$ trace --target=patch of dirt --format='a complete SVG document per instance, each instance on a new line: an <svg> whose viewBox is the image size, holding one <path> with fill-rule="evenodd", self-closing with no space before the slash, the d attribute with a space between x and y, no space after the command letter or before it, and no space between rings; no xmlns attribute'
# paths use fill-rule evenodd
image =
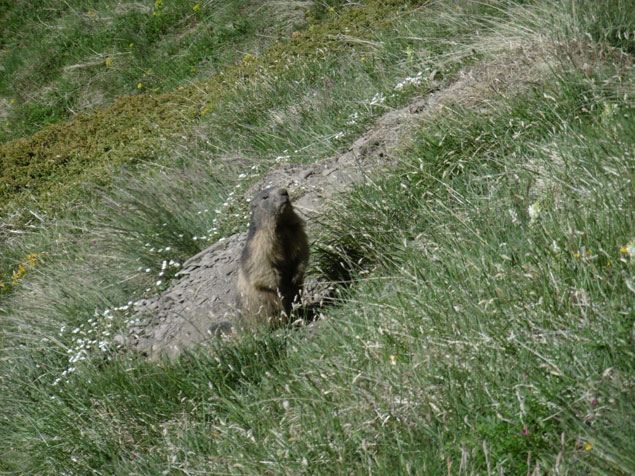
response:
<svg viewBox="0 0 635 476"><path fill-rule="evenodd" d="M545 64L532 57L528 68L526 61L493 61L463 72L458 79L442 88L436 84L427 95L415 99L405 107L389 112L383 116L343 154L308 165L283 165L273 170L250 188L245 197L246 201L266 186L282 186L287 188L294 199L294 206L307 222L307 232L310 238L317 225L316 219L325 212L333 195L342 192L363 181L368 173L390 161L393 152L404 147L417 127L423 120L434 120L448 105L455 104L480 110L489 108L487 97L517 93L536 80ZM127 335L117 338L127 346L153 358L163 354L174 357L183 349L210 339L215 335L209 328L224 323L237 323L234 288L237 275L238 261L247 233L240 233L221 240L188 260L178 274L179 278L163 293L135 304L135 317L139 323L130 328ZM318 282L307 282L304 287L308 290L303 300L305 305L310 305L327 298L327 286ZM500 80L512 77L513 81Z"/></svg>
<svg viewBox="0 0 635 476"><path fill-rule="evenodd" d="M178 274L179 278L168 290L152 298L139 301L135 305L135 318L141 321L129 329L129 335L124 338L128 346L153 358L163 354L174 357L184 348L205 341L213 336L210 327L225 323L236 323L238 318L235 312L235 284L239 257L246 238L246 233L238 233L218 242L189 259ZM307 221L307 231L310 237L316 225L316 220L325 210L332 195L349 189L353 184L363 181L366 173L389 156L392 150L402 147L407 135L419 122L417 118L424 112L434 95L418 98L404 108L390 112L380 118L369 131L353 143L349 150L341 155L308 165L283 165L271 171L248 190L244 199L249 199L260 190L269 186L284 186L291 192L295 209ZM327 298L327 286L319 282L309 282L305 284L306 292L304 305L310 305Z"/></svg>

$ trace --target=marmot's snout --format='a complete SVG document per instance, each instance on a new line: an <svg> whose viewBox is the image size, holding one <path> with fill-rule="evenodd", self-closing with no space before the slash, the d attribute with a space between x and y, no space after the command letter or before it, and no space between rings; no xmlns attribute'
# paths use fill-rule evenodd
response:
<svg viewBox="0 0 635 476"><path fill-rule="evenodd" d="M279 192L278 198L279 196L278 200L280 204L280 212L286 212L291 210L292 209L291 202L289 196L289 195L286 189L279 189L278 194Z"/></svg>
<svg viewBox="0 0 635 476"><path fill-rule="evenodd" d="M272 198L275 204L281 212L286 206L287 208L290 204L290 201L288 193L286 189L282 188L272 190Z"/></svg>

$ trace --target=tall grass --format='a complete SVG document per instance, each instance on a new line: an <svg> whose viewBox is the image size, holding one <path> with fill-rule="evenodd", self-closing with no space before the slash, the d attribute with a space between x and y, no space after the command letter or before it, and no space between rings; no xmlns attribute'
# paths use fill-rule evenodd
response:
<svg viewBox="0 0 635 476"><path fill-rule="evenodd" d="M245 90L225 102L227 116L212 110L193 138L176 144L178 167L150 167L143 177L124 175L91 212L2 247L18 257L35 245L50 246L49 265L32 269L32 275L4 301L0 370L0 471L10 474L604 474L632 474L633 374L633 287L634 231L632 62L598 38L589 40L570 3L538 2L535 6L501 1L466 11L463 1L405 15L399 26L379 32L373 43L351 51L344 61L316 61ZM315 251L314 270L326 270L336 263L352 280L337 305L322 309L323 319L305 328L264 331L194 350L173 361L150 363L117 349L113 334L130 320L130 302L165 285L161 262L181 261L205 245L197 238L227 235L245 224L239 193L260 173L282 160L307 162L345 148L384 108L397 106L427 86L399 92L394 85L425 67L459 79L465 65L474 65L471 75L483 74L484 88L444 97L442 108L433 109L409 145L359 187L343 196L323 220ZM511 61L532 65L539 56L549 68L526 68L524 78L509 75L510 87L496 87L495 73L519 71L503 67ZM370 103L377 93L386 97L383 107ZM329 96L347 116L342 120Z"/></svg>
<svg viewBox="0 0 635 476"><path fill-rule="evenodd" d="M342 250L358 249L377 278L361 283L352 297L362 296L350 310L351 337L382 342L374 354L385 361L392 353L416 380L405 397L417 412L431 412L427 426L443 434L445 456L456 463L469 459L469 468L517 474L534 471L530 458L544 468L569 474L628 474L634 469L629 432L635 413L628 394L633 390L633 354L631 346L633 320L632 257L624 249L633 238L633 140L632 103L616 105L612 88L593 86L604 82L570 74L493 115L477 116L459 109L452 119L433 124L422 132L418 146L391 176L358 190L346 200L345 210L331 234ZM578 118L583 109L597 111Z"/></svg>

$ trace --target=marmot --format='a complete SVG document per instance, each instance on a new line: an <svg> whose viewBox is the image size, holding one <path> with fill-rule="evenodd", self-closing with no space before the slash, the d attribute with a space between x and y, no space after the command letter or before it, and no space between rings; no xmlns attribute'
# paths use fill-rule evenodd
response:
<svg viewBox="0 0 635 476"><path fill-rule="evenodd" d="M280 318L283 311L288 317L292 309L292 303L299 298L309 257L308 239L304 229L304 222L295 212L292 206L286 189L272 187L262 191L253 198L250 205L251 219L246 243L241 255L237 285L237 303L241 316L261 322L265 319Z"/></svg>

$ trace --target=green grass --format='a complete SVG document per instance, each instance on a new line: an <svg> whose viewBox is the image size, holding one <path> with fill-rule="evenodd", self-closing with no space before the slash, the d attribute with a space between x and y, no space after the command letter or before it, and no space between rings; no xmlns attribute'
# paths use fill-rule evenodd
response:
<svg viewBox="0 0 635 476"><path fill-rule="evenodd" d="M632 104L619 106L608 115L602 107L611 104L613 91L593 86L581 75L569 75L496 114L484 116L458 110L455 117L426 128L419 137L419 145L389 178L360 189L346 200L345 212L330 234L341 250L357 250L372 270L387 279L363 284L355 291L361 311L345 307L373 330L394 323L376 352L377 360L385 360L390 353L401 357L408 372L417 379L412 388L426 389L425 395L409 394L419 409L434 405L429 425L441 432L444 450L451 461L459 462L464 444L472 454L473 469L486 471L482 442L486 441L491 464L515 475L525 472L528 452L544 467L556 470L556 455L562 453L560 469L583 475L592 469L603 474L629 474L633 468L629 429L635 414L629 394L633 384L633 354L631 346L633 324L632 261L620 250L632 239L634 214ZM566 120L584 109L597 111L575 121ZM527 210L537 203L541 212L532 219ZM580 104L581 95L596 99ZM451 140L444 133L448 130L455 131Z"/></svg>
<svg viewBox="0 0 635 476"><path fill-rule="evenodd" d="M91 197L88 211L77 210L53 222L49 218L0 245L4 269L10 270L31 251L47 251L0 303L0 438L0 473L17 474L510 474L626 475L633 473L633 333L635 223L633 85L632 59L615 49L609 37L585 35L587 26L569 1L467 5L463 2L402 11L362 42L333 47L227 93L188 134L148 156L142 169L118 173L109 186ZM309 162L344 149L384 111L427 91L428 83L395 92L394 85L417 72L437 70L450 83L469 67L482 72L485 89L452 96L457 101L429 116L386 168L373 171L365 184L338 198L339 204L323 217L311 264L315 274L352 277L336 304L322 309L324 320L300 329L266 330L185 354L173 362L150 363L117 349L111 337L131 319L127 303L163 287L176 267L162 268L162 261L182 261L210 242L246 226L244 204L237 197L281 156L293 163ZM318 49L320 38L307 35L296 46ZM524 63L520 79L507 64ZM507 77L509 88L497 86L496 73ZM543 70L532 67L537 58L550 64ZM370 103L377 93L387 97L381 105ZM607 11L587 5L590 17Z"/></svg>
<svg viewBox="0 0 635 476"><path fill-rule="evenodd" d="M353 7L325 12L323 22L313 24L306 30L273 45L263 53L262 57L246 56L235 66L229 66L201 81L188 83L173 92L120 97L107 108L99 109L88 115L79 115L70 122L51 125L30 137L0 145L0 159L3 163L0 192L0 211L21 226L29 218L13 219L16 210L32 209L42 213L52 212L57 215L83 202L90 197L90 185L107 186L120 168L134 166L146 162L156 162L168 143L192 136L196 125L205 126L207 116L223 116L219 126L232 130L236 124L248 126L259 118L254 111L242 110L241 117L232 117L227 114L238 105L240 96L253 89L257 90L263 80L276 81L279 76L292 76L284 82L287 90L305 88L317 78L300 76L299 88L294 88L293 75L303 74L303 63L315 65L338 54L348 55L367 50L363 39L387 28L398 19L404 2L372 2L366 7ZM227 142L213 143L215 137L207 141L212 148L225 147ZM333 35L344 29L349 37L333 40ZM163 165L173 165L168 159ZM274 97L270 90L266 97ZM355 40L350 46L348 38Z"/></svg>
<svg viewBox="0 0 635 476"><path fill-rule="evenodd" d="M95 2L79 1L69 3L50 1L29 5L22 2L7 2L0 17L0 51L4 50L0 63L3 73L0 83L3 110L0 142L31 135L48 124L58 122L109 104L118 96L150 92L163 93L189 82L204 79L241 59L246 54L256 55L271 42L324 16L326 2L311 15L289 1L278 6L269 3L246 1L217 2L184 0L165 2L116 2L100 0Z"/></svg>

